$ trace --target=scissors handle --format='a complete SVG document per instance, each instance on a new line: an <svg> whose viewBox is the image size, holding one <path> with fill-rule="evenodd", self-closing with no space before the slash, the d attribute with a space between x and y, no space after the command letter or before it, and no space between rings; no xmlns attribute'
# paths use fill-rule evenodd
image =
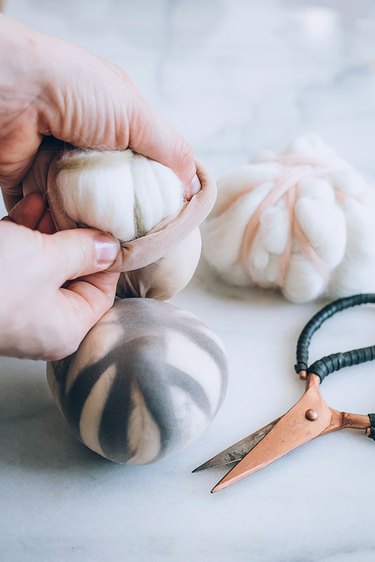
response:
<svg viewBox="0 0 375 562"><path fill-rule="evenodd" d="M308 373L314 373L319 376L321 383L327 375L342 368L374 360L375 358L375 346L371 346L341 353L335 353L322 358L308 366L309 346L313 335L321 326L325 321L340 311L359 305L370 303L375 303L375 294L370 293L368 294L360 294L339 299L329 304L320 310L306 325L302 331L297 343L296 362L295 369L297 373L305 372Z"/></svg>

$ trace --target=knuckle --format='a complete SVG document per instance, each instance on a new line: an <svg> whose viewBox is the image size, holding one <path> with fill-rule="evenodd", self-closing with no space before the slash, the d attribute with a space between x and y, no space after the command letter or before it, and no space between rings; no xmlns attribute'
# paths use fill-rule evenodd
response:
<svg viewBox="0 0 375 562"><path fill-rule="evenodd" d="M95 258L95 249L92 232L88 237L87 233L79 229L73 232L71 231L65 231L57 234L59 237L60 242L58 250L64 271L69 271L69 279L74 279L82 275L87 273L87 271L92 269L96 261Z"/></svg>
<svg viewBox="0 0 375 562"><path fill-rule="evenodd" d="M184 141L182 141L181 147L179 151L181 161L188 166L189 165L193 165L194 163L194 159L193 150L191 146L188 142Z"/></svg>
<svg viewBox="0 0 375 562"><path fill-rule="evenodd" d="M181 174L185 179L185 181L191 180L195 173L195 163L193 151L191 145L182 139L176 143L175 154L179 161L179 169L181 170Z"/></svg>
<svg viewBox="0 0 375 562"><path fill-rule="evenodd" d="M78 265L77 277L86 272L88 267L94 262L94 249L93 244L87 244L87 239L84 240L83 237L78 237L76 246L77 254L77 267Z"/></svg>

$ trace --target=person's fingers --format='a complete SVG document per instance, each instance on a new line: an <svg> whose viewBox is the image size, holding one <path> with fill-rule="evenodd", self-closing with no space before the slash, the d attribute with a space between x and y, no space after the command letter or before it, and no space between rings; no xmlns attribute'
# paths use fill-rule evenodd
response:
<svg viewBox="0 0 375 562"><path fill-rule="evenodd" d="M61 290L65 295L66 298L73 298L70 293L73 293L85 301L95 316L103 314L103 305L109 308L113 303L115 296L117 283L120 274L106 271L102 271L97 273L81 277L80 278L69 282L68 288L62 288Z"/></svg>
<svg viewBox="0 0 375 562"><path fill-rule="evenodd" d="M31 193L27 195L10 210L8 215L11 220L17 224L22 225L31 229L35 229L46 211L46 204L41 194L35 193Z"/></svg>
<svg viewBox="0 0 375 562"><path fill-rule="evenodd" d="M15 188L13 189L8 189L10 190L2 189L2 191L1 189L4 202L6 209L8 212L21 200L23 196L22 192L22 188Z"/></svg>
<svg viewBox="0 0 375 562"><path fill-rule="evenodd" d="M57 302L58 311L57 315L63 325L70 328L62 333L60 344L53 350L53 356L48 357L49 360L57 360L67 356L76 350L87 333L110 308L113 304L115 297L117 282L119 277L119 273L104 272L100 272L71 282L68 289L64 288L60 289L59 299Z"/></svg>
<svg viewBox="0 0 375 562"><path fill-rule="evenodd" d="M5 192L12 197L15 192L19 198L22 193L21 182L32 165L42 139L43 135L38 132L35 117L35 111L30 107L29 112L25 111L14 115L12 122L12 128L9 133L9 136L0 138L0 184Z"/></svg>
<svg viewBox="0 0 375 562"><path fill-rule="evenodd" d="M56 232L56 228L52 218L51 212L47 209L38 223L36 229L40 232L44 234L52 234Z"/></svg>
<svg viewBox="0 0 375 562"><path fill-rule="evenodd" d="M56 232L56 230L50 211L46 208L46 204L41 194L37 193L31 193L27 195L20 201L9 211L9 215L2 218L3 221L10 221L40 232L44 234L52 234Z"/></svg>
<svg viewBox="0 0 375 562"><path fill-rule="evenodd" d="M196 173L196 166L191 146L185 140L174 128L160 117L151 107L151 106L140 97L136 99L130 112L129 135L129 145L134 151L153 159L172 169L181 180L185 187L185 195L189 199L200 190L200 183Z"/></svg>
<svg viewBox="0 0 375 562"><path fill-rule="evenodd" d="M55 233L50 236L44 238L46 267L61 286L67 280L73 279L107 269L115 260L120 250L120 243L112 237L101 232L90 229L75 229Z"/></svg>

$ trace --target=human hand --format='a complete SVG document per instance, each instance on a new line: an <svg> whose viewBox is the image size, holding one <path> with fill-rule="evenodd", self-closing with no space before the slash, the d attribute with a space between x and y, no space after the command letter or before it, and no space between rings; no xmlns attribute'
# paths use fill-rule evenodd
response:
<svg viewBox="0 0 375 562"><path fill-rule="evenodd" d="M0 65L1 73L0 96L0 184L3 188L4 199L8 210L22 197L21 181L30 167L43 137L49 135L80 148L117 149L131 147L134 151L149 157L171 168L186 186L185 193L188 199L200 190L192 150L188 144L174 129L155 113L122 69L74 45L57 38L36 32L15 21L0 15Z"/></svg>
<svg viewBox="0 0 375 562"><path fill-rule="evenodd" d="M13 208L6 220L0 221L0 254L3 258L0 280L0 355L50 360L57 360L74 352L88 331L113 304L119 274L105 271L115 259L119 250L118 242L100 232L90 229L78 229L55 233L53 222L41 195L34 193L27 196Z"/></svg>

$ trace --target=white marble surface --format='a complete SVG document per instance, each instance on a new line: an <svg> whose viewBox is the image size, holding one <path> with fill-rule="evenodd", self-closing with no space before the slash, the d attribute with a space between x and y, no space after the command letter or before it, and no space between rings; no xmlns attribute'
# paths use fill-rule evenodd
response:
<svg viewBox="0 0 375 562"><path fill-rule="evenodd" d="M43 364L9 359L0 359L0 558L3 562L60 561L234 562L243 561L278 562L369 562L375 560L373 521L375 493L375 444L356 432L333 434L315 441L224 492L211 496L208 491L224 471L190 474L190 469L288 409L304 390L293 371L295 341L301 327L319 305L295 306L273 293L232 291L213 281L203 265L192 282L173 302L194 312L225 339L230 365L230 383L226 402L212 426L194 445L174 458L146 467L123 467L106 462L77 443L55 409L46 384ZM253 151L269 146L279 148L301 132L316 131L370 178L375 178L375 6L371 0L267 0L263 2L240 0L197 1L174 0L105 1L7 0L6 12L40 29L66 37L126 67L147 97L192 141L198 155L218 175L245 161ZM375 384L374 365L369 364L331 376L324 384L323 392L330 405L364 413L375 410ZM313 356L349 347L375 343L374 311L354 310L332 320L316 338L313 345Z"/></svg>

